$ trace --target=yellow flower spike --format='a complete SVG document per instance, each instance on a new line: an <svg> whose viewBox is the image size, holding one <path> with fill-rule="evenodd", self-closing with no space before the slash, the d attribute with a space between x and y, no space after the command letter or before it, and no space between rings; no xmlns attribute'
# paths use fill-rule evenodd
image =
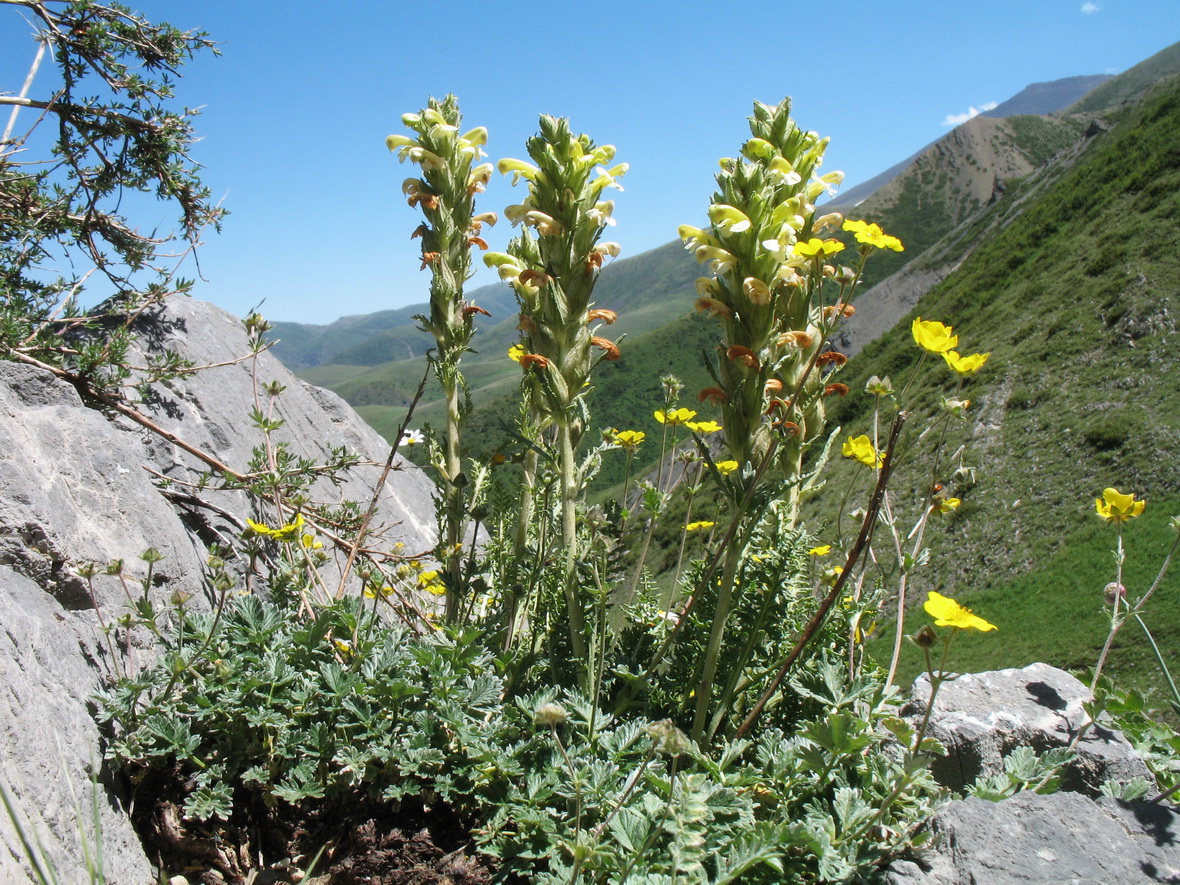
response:
<svg viewBox="0 0 1180 885"><path fill-rule="evenodd" d="M941 354L954 349L958 343L958 336L953 333L953 328L937 321L924 321L918 316L912 323L912 334L915 341L922 348L932 353Z"/></svg>
<svg viewBox="0 0 1180 885"><path fill-rule="evenodd" d="M691 420L696 416L697 412L686 408L679 408L666 411L662 410L656 410L653 415L659 423L673 426L686 423Z"/></svg>
<svg viewBox="0 0 1180 885"><path fill-rule="evenodd" d="M1136 500L1134 494L1124 494L1111 487L1104 490L1102 498L1095 499L1095 507L1097 515L1109 523L1120 524L1141 515L1145 511L1146 502L1142 500Z"/></svg>
<svg viewBox="0 0 1180 885"><path fill-rule="evenodd" d="M735 460L728 460L724 461L714 462L718 472L723 476L731 474L739 468L739 463Z"/></svg>
<svg viewBox="0 0 1180 885"><path fill-rule="evenodd" d="M858 437L850 437L843 443L841 451L843 456L859 462L875 469L881 468L883 461L883 457L874 447L868 435L862 435Z"/></svg>
<svg viewBox="0 0 1180 885"><path fill-rule="evenodd" d="M716 525L715 521L697 521L690 523L685 526L685 531L696 531L711 528Z"/></svg>
<svg viewBox="0 0 1180 885"><path fill-rule="evenodd" d="M721 431L723 429L722 425L715 421L710 420L701 422L686 422L685 426L691 431L698 433L713 433Z"/></svg>
<svg viewBox="0 0 1180 885"><path fill-rule="evenodd" d="M989 357L990 353L978 353L967 356L962 356L954 350L949 350L941 354L949 367L956 372L963 375L973 374L981 369Z"/></svg>
<svg viewBox="0 0 1180 885"><path fill-rule="evenodd" d="M977 629L984 632L997 629L996 626L979 617L952 599L944 596L935 591L929 591L928 599L924 604L925 611L933 617L937 626L950 626L960 629Z"/></svg>
<svg viewBox="0 0 1180 885"><path fill-rule="evenodd" d="M826 544L811 548L807 551L809 555L819 557L828 555L832 549L830 544Z"/></svg>

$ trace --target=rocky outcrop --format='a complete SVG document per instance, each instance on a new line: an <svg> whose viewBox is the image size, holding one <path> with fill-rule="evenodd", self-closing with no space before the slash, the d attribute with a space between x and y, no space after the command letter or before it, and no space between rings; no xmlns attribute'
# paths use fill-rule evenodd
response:
<svg viewBox="0 0 1180 885"><path fill-rule="evenodd" d="M1066 672L1039 662L1023 668L962 675L943 683L937 694L928 732L947 748L947 755L934 761L931 771L940 784L959 792L980 778L1004 773L1004 758L1018 746L1028 746L1038 753L1067 746L1088 718L1082 706L1090 695L1084 684ZM1096 797L1107 779L1125 784L1139 777L1152 782L1152 774L1127 740L1118 732L1099 722L1087 730L1074 749L1074 759L1063 768L1060 789ZM915 721L924 715L930 699L930 682L924 674L915 681L909 704L901 711Z"/></svg>
<svg viewBox="0 0 1180 885"><path fill-rule="evenodd" d="M242 492L190 486L211 468L182 447L121 416L83 401L75 387L38 368L0 361L0 775L27 833L40 841L63 882L86 882L82 839L94 840L90 801L92 777L97 778L107 881L113 885L142 885L153 880L151 866L134 836L120 794L101 774L102 750L89 699L113 670L113 658L100 624L122 612L148 566L139 557L151 546L164 557L153 565L149 594L164 603L178 590L203 599L203 571L209 545L241 533L245 517L273 519ZM340 483L314 482L308 495L327 504L352 499L367 507L389 448L340 398L302 383L267 353L239 362L251 349L241 322L210 304L177 299L137 323L141 351L131 362L170 349L199 366L216 366L152 389L138 408L160 427L236 471L246 473L261 436L249 419L257 384L277 382L285 388L273 414L284 421L273 437L294 454L321 463L335 446L355 451L363 462ZM380 497L371 544L400 542L417 553L433 546L433 486L420 470L400 461ZM0 881L17 885L33 881L13 823L0 812ZM130 581L100 573L89 581L77 569L90 562L102 566L123 559ZM79 817L67 785L75 790L82 811ZM143 660L151 648L130 649Z"/></svg>
<svg viewBox="0 0 1180 885"><path fill-rule="evenodd" d="M1044 795L1027 790L997 803L973 797L950 802L927 824L933 839L921 856L892 863L886 877L888 885L1136 885L1180 881L1180 813L1168 806L1144 801L1123 803L1097 793L1107 779L1125 784L1139 777L1154 782L1146 765L1122 735L1102 724L1090 728L1075 749L1075 758L1061 771L1061 791ZM938 782L959 792L978 779L1002 773L1005 756L1018 746L1028 746L1039 752L1067 745L1087 719L1081 705L1088 695L1085 685L1061 670L1039 663L1022 668L959 676L943 684L936 697L928 731L946 746L948 754L931 765ZM925 715L930 699L930 683L924 676L917 681L903 714L917 720Z"/></svg>
<svg viewBox="0 0 1180 885"><path fill-rule="evenodd" d="M1180 883L1180 815L1172 808L1148 802L1123 803L1107 797L1095 801L1077 793L1064 792L1047 795L1025 792L998 803L971 798L950 803L930 823L936 849L917 861L895 861L886 877L887 885L1157 885L1161 883Z"/></svg>

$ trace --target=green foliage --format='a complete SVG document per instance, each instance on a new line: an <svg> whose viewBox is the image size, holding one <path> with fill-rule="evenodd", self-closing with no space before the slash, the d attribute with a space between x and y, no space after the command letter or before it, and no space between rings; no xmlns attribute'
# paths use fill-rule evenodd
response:
<svg viewBox="0 0 1180 885"><path fill-rule="evenodd" d="M131 318L173 292L186 292L192 284L152 267L174 245L191 248L206 226L218 224L224 212L208 202L208 193L186 151L195 140L192 110L173 111L171 75L191 56L214 46L203 32L183 32L166 24L154 25L120 5L83 2L51 4L38 0L4 11L7 16L28 8L43 46L28 53L35 73L47 52L57 66L46 98L0 100L0 104L25 105L26 128L15 127L0 145L0 358L30 360L66 369L94 386L113 385L127 378L126 356ZM181 216L176 234L142 235L124 214L124 203L132 193L144 193L173 204ZM84 287L93 285L111 296L103 307L90 312L80 306ZM34 134L44 122L54 132L51 155L37 155ZM83 328L92 333L80 342L66 340Z"/></svg>
<svg viewBox="0 0 1180 885"><path fill-rule="evenodd" d="M499 726L489 728L488 715L496 710L502 686L487 652L466 636L413 639L402 629L384 627L355 598L321 608L306 622L287 608L249 596L232 599L220 615L184 613L154 670L122 682L103 695L100 719L114 725L107 756L122 767L166 769L176 764L197 786L186 800L185 813L198 820L229 819L238 790L258 796L266 804L315 801L339 806L358 794L390 800L429 793L459 809L471 806L480 769L495 761Z"/></svg>

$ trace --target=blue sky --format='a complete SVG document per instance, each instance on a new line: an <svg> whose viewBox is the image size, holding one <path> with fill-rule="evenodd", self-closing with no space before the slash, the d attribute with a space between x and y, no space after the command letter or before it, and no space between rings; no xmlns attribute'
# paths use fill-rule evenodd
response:
<svg viewBox="0 0 1180 885"><path fill-rule="evenodd" d="M424 301L428 283L409 236L421 218L400 196L400 182L411 172L383 147L386 134L403 131L399 117L450 91L459 96L466 124L488 126L490 159L520 155L540 112L568 116L574 129L617 147L617 160L631 163L611 234L629 257L674 239L678 223L703 223L717 159L737 152L752 102L792 97L796 121L832 139L823 171L844 170L848 187L870 178L950 130L953 120L1012 96L1028 84L1076 75L1120 72L1180 39L1180 0L918 0L887 3L852 2L580 3L375 2L362 6L273 0L128 0L151 18L208 30L223 54L200 58L185 68L177 99L202 109L195 158L205 165L205 179L231 212L220 235L211 234L201 252L198 295L241 316L258 303L269 318L314 323ZM34 51L18 18L6 12L0 19L0 90L16 91ZM493 212L520 199L499 176L477 205ZM144 228L170 225L171 214L150 206L140 219ZM487 232L492 248L502 248L512 234L504 222ZM483 273L470 286L494 281Z"/></svg>

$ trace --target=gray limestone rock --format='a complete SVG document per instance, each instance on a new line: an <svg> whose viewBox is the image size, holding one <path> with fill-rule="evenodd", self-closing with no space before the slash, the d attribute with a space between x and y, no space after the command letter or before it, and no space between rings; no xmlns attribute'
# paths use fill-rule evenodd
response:
<svg viewBox="0 0 1180 885"><path fill-rule="evenodd" d="M1002 773L1004 757L1018 746L1028 746L1040 753L1055 747L1065 747L1087 718L1081 704L1088 698L1088 689L1072 675L1045 664L1035 663L1023 668L962 675L943 683L936 698L929 732L946 746L948 755L933 762L932 770L938 782L954 790L961 790L979 777ZM1126 783L1138 776L1154 783L1152 774L1127 740L1119 733L1100 723L1092 727L1075 748L1076 758L1063 769L1061 788L1096 796L1106 779ZM915 681L910 700L901 713L916 720L924 716L930 696L930 680L924 675Z"/></svg>
<svg viewBox="0 0 1180 885"><path fill-rule="evenodd" d="M152 596L158 603L180 590L201 602L208 545L242 531L245 516L270 521L274 515L252 509L244 491L193 490L186 486L209 468L188 451L120 415L85 404L73 386L36 367L0 361L0 778L16 802L27 830L41 839L63 882L85 882L81 833L89 828L90 775L101 770L102 746L88 703L114 664L99 622L118 615L127 603L127 590L116 576L99 575L90 583L77 575L79 565L124 560L133 593L147 566L138 557L151 546L165 557L153 566ZM245 363L235 360L251 351L241 322L210 304L175 298L162 309L139 320L140 350L133 363L170 348L208 370L153 389L138 407L161 427L239 472L249 472L253 448L262 438L249 419L257 381L285 385L276 414L286 422L274 436L295 454L321 464L335 445L356 453L363 462L337 485L321 479L310 488L313 499L332 504L351 499L366 507L390 448L340 398L302 383L266 352ZM400 460L380 496L371 546L403 542L413 553L429 550L434 544L433 486L420 469ZM112 784L100 786L101 824L107 880L112 885L146 885L154 877ZM0 882L22 885L32 881L12 822L0 812ZM80 823L66 783L72 784L84 809ZM131 654L145 663L152 649L132 647ZM175 481L168 489L156 485L161 476Z"/></svg>
<svg viewBox="0 0 1180 885"><path fill-rule="evenodd" d="M1061 792L1046 796L1026 791L997 804L974 798L949 803L929 824L934 835L934 848L915 861L896 861L886 874L887 885L1142 885L1180 882L1180 813L1170 807L1143 802L1123 803L1106 797L1096 801L1077 793Z"/></svg>
<svg viewBox="0 0 1180 885"><path fill-rule="evenodd" d="M54 865L63 883L87 882L82 840L84 832L92 850L95 845L91 810L92 778L102 760L99 732L89 709L89 699L100 687L104 656L93 612L68 610L31 580L0 565L0 777L16 807L29 839L39 839L47 860ZM99 784L99 807L106 881L112 885L144 885L154 881L152 869L124 812L120 796L110 785ZM17 885L33 881L12 820L0 809L0 882ZM83 813L78 814L70 792L71 786Z"/></svg>

